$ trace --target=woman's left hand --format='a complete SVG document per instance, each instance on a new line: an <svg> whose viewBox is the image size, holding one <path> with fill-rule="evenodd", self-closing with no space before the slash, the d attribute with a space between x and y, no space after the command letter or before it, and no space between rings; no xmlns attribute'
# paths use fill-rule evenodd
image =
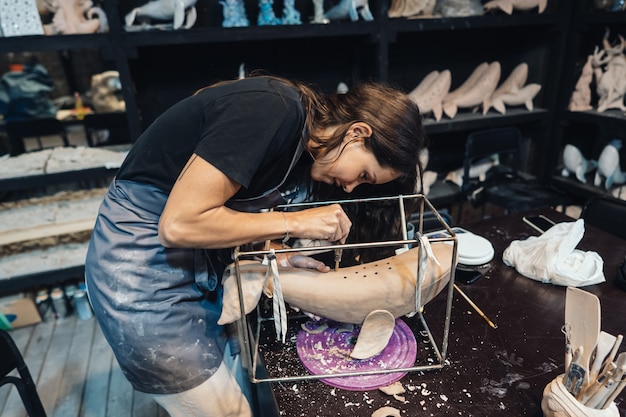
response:
<svg viewBox="0 0 626 417"><path fill-rule="evenodd" d="M283 267L293 267L309 269L314 269L320 272L330 272L330 267L322 262L314 258L303 255L293 254L283 254L281 255L277 255L279 265Z"/></svg>

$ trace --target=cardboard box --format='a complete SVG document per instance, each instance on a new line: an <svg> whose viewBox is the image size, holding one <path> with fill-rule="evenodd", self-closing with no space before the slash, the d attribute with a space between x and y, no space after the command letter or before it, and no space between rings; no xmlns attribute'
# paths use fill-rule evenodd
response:
<svg viewBox="0 0 626 417"><path fill-rule="evenodd" d="M4 316L4 317L13 329L35 324L40 323L42 320L35 304L33 300L29 298L18 298L20 299L15 299L5 302L0 301L0 311ZM0 325L6 324L5 320L0 319Z"/></svg>

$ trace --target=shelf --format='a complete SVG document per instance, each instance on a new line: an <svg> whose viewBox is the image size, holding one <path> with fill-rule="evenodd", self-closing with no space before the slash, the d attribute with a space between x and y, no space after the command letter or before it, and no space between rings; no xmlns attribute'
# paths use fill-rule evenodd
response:
<svg viewBox="0 0 626 417"><path fill-rule="evenodd" d="M439 134L453 131L479 129L484 129L496 127L534 123L544 123L548 111L544 109L535 109L531 112L524 109L507 109L507 114L500 114L491 110L485 117L480 113L458 113L454 119L449 119L443 118L438 122L433 119L427 118L424 121L424 126L428 134Z"/></svg>
<svg viewBox="0 0 626 417"><path fill-rule="evenodd" d="M28 176L0 179L0 192L14 191L32 188L44 187L50 185L80 181L98 180L103 178L115 176L118 168L97 167L83 170L59 172L54 173Z"/></svg>
<svg viewBox="0 0 626 417"><path fill-rule="evenodd" d="M583 111L579 112L571 111L566 112L568 121L573 122L598 123L613 123L617 124L622 123L626 123L626 114L625 114L619 110L608 110L604 112L600 112L593 110L589 111Z"/></svg>
<svg viewBox="0 0 626 417"><path fill-rule="evenodd" d="M582 183L574 179L557 175L554 175L551 179L554 186L563 191L573 196L578 197L585 201L593 197L600 195L606 195L611 194L610 190L606 190L588 183Z"/></svg>
<svg viewBox="0 0 626 417"><path fill-rule="evenodd" d="M87 34L65 35L55 35L51 36L41 35L6 37L0 38L0 53L5 53L21 51L55 51L73 49L84 49L108 47L112 45L109 35L105 33L103 34Z"/></svg>

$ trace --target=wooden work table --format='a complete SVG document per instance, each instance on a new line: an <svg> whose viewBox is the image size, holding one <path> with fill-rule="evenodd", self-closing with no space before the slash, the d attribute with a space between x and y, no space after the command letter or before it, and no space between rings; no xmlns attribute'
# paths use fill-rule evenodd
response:
<svg viewBox="0 0 626 417"><path fill-rule="evenodd" d="M454 295L446 366L439 370L409 373L400 381L406 390L404 403L378 390L359 392L334 388L317 380L259 383L262 415L326 417L334 416L369 417L373 411L386 405L400 409L402 416L542 416L541 405L543 389L553 379L564 372L564 335L561 330L564 323L565 287L544 284L524 277L502 263L502 253L511 241L537 234L522 221L522 214L516 214L464 225L463 227L490 240L495 248L493 267L486 275L471 285L458 284L498 327L493 330L455 290ZM604 261L605 283L583 287L600 298L602 313L601 329L614 335L626 334L626 293L613 284L618 266L626 254L626 241L589 226L577 249L599 252ZM292 346L287 346L282 353L268 355L263 358L270 375L277 370L297 369L299 360ZM426 306L425 316L436 340L441 340L443 327L431 324L445 317L446 290ZM543 210L545 214L556 222L573 220L560 213ZM616 401L622 417L626 416L626 391ZM425 345L417 329L418 352ZM403 318L414 329L412 320ZM533 211L527 214L538 214L542 211ZM625 342L619 351L626 350Z"/></svg>

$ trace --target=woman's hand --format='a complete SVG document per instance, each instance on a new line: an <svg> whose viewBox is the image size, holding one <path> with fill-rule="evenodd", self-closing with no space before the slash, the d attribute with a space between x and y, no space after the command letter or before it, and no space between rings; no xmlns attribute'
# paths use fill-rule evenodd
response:
<svg viewBox="0 0 626 417"><path fill-rule="evenodd" d="M334 204L295 212L285 213L287 220L291 236L304 238L314 240L325 240L333 242L345 243L352 224L347 215L339 204Z"/></svg>
<svg viewBox="0 0 626 417"><path fill-rule="evenodd" d="M330 267L318 260L311 257L306 256L299 254L287 253L277 255L278 264L283 267L293 267L309 269L314 269L320 272L326 272L330 271Z"/></svg>

